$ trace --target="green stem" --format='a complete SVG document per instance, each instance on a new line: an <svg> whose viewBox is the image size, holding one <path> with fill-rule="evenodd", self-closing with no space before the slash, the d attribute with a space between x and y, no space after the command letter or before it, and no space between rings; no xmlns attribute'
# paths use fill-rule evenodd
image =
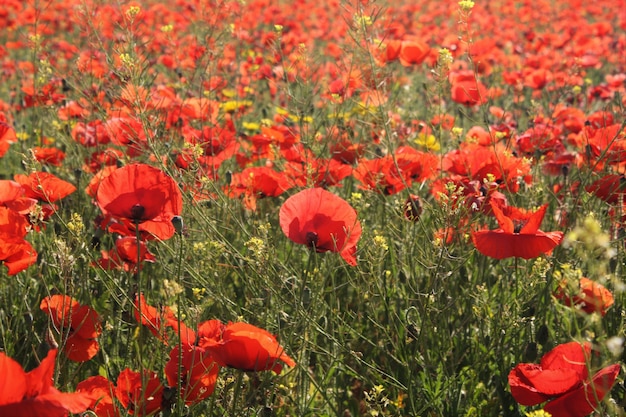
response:
<svg viewBox="0 0 626 417"><path fill-rule="evenodd" d="M178 333L178 368L177 389L177 413L179 417L183 417L184 403L182 395L182 381L181 377L183 368L182 362L183 354L182 349L183 347L181 330L182 318L181 305L182 301L181 292L177 292L177 311ZM179 241L179 249L177 269L177 281L182 289L182 268L184 249L184 238L182 233L177 233Z"/></svg>
<svg viewBox="0 0 626 417"><path fill-rule="evenodd" d="M233 416L236 416L235 410L236 411L237 400L240 394L242 381L243 381L243 375L244 371L240 370L237 370L237 376L233 393L233 397L231 411L230 416L235 417Z"/></svg>
<svg viewBox="0 0 626 417"><path fill-rule="evenodd" d="M142 324L143 314L141 310L140 299L142 293L142 289L140 275L141 251L140 242L141 244L141 236L139 228L139 220L134 220L137 251L137 261L135 267L134 275L137 291L137 303L136 307L139 313L139 318L137 338L137 355L139 363L139 370L141 377L141 388L142 386L141 401L142 406L144 409L140 411L145 415L145 389L147 386L147 379L144 371L144 367L142 355ZM147 304L147 300L144 295L145 304Z"/></svg>

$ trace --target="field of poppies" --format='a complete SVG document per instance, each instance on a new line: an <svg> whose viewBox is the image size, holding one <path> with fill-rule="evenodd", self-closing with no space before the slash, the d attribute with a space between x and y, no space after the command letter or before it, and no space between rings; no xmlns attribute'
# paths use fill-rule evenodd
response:
<svg viewBox="0 0 626 417"><path fill-rule="evenodd" d="M545 417L626 416L626 10L623 0L568 1L200 0L4 0L0 9L0 291L0 416L390 416Z"/></svg>

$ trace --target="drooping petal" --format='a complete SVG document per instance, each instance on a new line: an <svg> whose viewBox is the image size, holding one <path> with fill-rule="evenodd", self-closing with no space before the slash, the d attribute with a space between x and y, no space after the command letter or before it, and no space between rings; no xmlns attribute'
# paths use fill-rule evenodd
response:
<svg viewBox="0 0 626 417"><path fill-rule="evenodd" d="M474 232L471 235L472 240L477 249L484 255L497 259L503 259L511 257L517 257L525 259L532 259L544 254L549 254L561 241L563 236L562 232L539 232L535 235L509 234L499 229Z"/></svg>

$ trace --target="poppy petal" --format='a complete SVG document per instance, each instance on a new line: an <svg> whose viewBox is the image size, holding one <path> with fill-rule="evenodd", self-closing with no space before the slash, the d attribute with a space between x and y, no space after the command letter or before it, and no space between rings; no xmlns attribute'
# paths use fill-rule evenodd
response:
<svg viewBox="0 0 626 417"><path fill-rule="evenodd" d="M615 364L602 369L596 373L592 379L591 383L586 382L576 389L551 401L544 407L544 411L548 412L554 417L584 417L592 413L610 390L621 368L620 364Z"/></svg>

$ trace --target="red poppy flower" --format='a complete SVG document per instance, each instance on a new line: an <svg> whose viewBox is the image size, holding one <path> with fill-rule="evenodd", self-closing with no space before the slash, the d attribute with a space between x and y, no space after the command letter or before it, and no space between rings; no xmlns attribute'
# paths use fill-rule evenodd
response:
<svg viewBox="0 0 626 417"><path fill-rule="evenodd" d="M17 138L14 129L8 124L0 120L0 158L4 156L10 147L10 145L17 142Z"/></svg>
<svg viewBox="0 0 626 417"><path fill-rule="evenodd" d="M423 62L428 55L430 51L430 47L425 43L419 40L415 39L406 39L401 42L398 58L399 58L401 65L406 66L417 65Z"/></svg>
<svg viewBox="0 0 626 417"><path fill-rule="evenodd" d="M499 183L501 188L514 192L518 191L522 180L527 183L531 183L531 165L527 160L513 156L504 146L493 146L487 147L465 142L459 148L449 152L442 159L442 169L450 173L467 176L471 180L477 180L482 183L486 180L490 182L495 181Z"/></svg>
<svg viewBox="0 0 626 417"><path fill-rule="evenodd" d="M136 237L127 236L118 238L115 242L115 249L108 252L103 251L102 257L97 263L104 269L122 269L126 271L135 271L144 262L153 262L157 259L149 250L145 242L140 240L138 244ZM140 264L137 264L138 259ZM139 259L138 258L139 251Z"/></svg>
<svg viewBox="0 0 626 417"><path fill-rule="evenodd" d="M224 325L218 320L210 320L199 325L198 330L198 345L212 353L216 361L222 366L226 366L246 371L258 371L271 370L277 374L282 371L283 363L291 367L296 365L295 361L285 353L284 349L272 334L261 328L242 322L230 323Z"/></svg>
<svg viewBox="0 0 626 417"><path fill-rule="evenodd" d="M549 402L544 406L544 410L552 415L552 417L584 417L594 412L602 400L611 389L621 368L620 364L613 364L598 371L593 377L591 381L584 381L575 389Z"/></svg>
<svg viewBox="0 0 626 417"><path fill-rule="evenodd" d="M36 262L37 257L37 253L30 243L24 240L28 230L29 224L24 216L12 210L5 207L0 207L0 260L8 269L8 275L14 275L24 270Z"/></svg>
<svg viewBox="0 0 626 417"><path fill-rule="evenodd" d="M593 194L604 201L611 204L617 204L626 194L626 176L622 174L607 174L586 187L585 188L586 191Z"/></svg>
<svg viewBox="0 0 626 417"><path fill-rule="evenodd" d="M0 262L8 268L8 275L14 275L26 269L37 262L37 253L30 243L22 238L15 236L0 233Z"/></svg>
<svg viewBox="0 0 626 417"><path fill-rule="evenodd" d="M229 196L235 198L244 196L244 204L247 209L252 210L256 210L256 202L258 198L278 196L291 187L285 174L274 170L268 167L251 167L243 170L242 172L233 174L231 182L226 191Z"/></svg>
<svg viewBox="0 0 626 417"><path fill-rule="evenodd" d="M54 328L65 338L62 344L65 353L70 360L81 362L86 361L95 356L99 349L99 345L96 339L102 332L99 315L94 310L87 306L81 305L75 300L69 296L57 295L53 295L43 299L40 305L40 309L49 315L53 323Z"/></svg>
<svg viewBox="0 0 626 417"><path fill-rule="evenodd" d="M602 285L585 277L581 277L579 281L574 289L568 288L568 283L564 282L560 284L555 294L555 296L565 304L569 306L579 306L585 312L589 314L597 312L604 316L609 308L614 304L614 298L612 293Z"/></svg>
<svg viewBox="0 0 626 417"><path fill-rule="evenodd" d="M47 164L55 166L61 166L63 161L65 158L65 153L61 150L57 148L39 147L35 147L32 149L35 159L43 164Z"/></svg>
<svg viewBox="0 0 626 417"><path fill-rule="evenodd" d="M77 385L76 392L88 394L92 399L92 401L88 408L99 417L118 417L120 413L113 400L115 389L114 384L104 377L99 375L88 378Z"/></svg>
<svg viewBox="0 0 626 417"><path fill-rule="evenodd" d="M471 106L485 103L487 100L487 89L481 82L477 80L475 74L470 71L460 71L458 72L450 72L449 78L451 85L451 97L453 101L467 106Z"/></svg>
<svg viewBox="0 0 626 417"><path fill-rule="evenodd" d="M0 206L4 206L20 214L25 214L30 213L32 209L37 203L36 199L26 197L24 188L17 182L9 180L0 180Z"/></svg>
<svg viewBox="0 0 626 417"><path fill-rule="evenodd" d="M170 353L170 358L165 367L165 372L169 386L174 387L178 387L178 381L181 382L182 391L181 395L186 405L195 404L209 397L214 391L220 367L216 362L209 351L197 346L183 346L182 359L179 373L179 346L175 347Z"/></svg>
<svg viewBox="0 0 626 417"><path fill-rule="evenodd" d="M157 374L146 369L142 375L127 368L121 372L118 377L115 392L116 397L119 401L126 409L130 415L136 415L146 417L156 414L161 410L164 386L159 379Z"/></svg>
<svg viewBox="0 0 626 417"><path fill-rule="evenodd" d="M591 344L587 342L581 344L577 342L571 342L558 346L543 356L539 365L528 363L519 364L509 372L508 379L512 395L518 403L527 406L535 405L549 401L544 410L550 412L553 417L584 417L592 412L610 389L620 369L619 363L600 370L589 382L588 377L589 360L591 353Z"/></svg>
<svg viewBox="0 0 626 417"><path fill-rule="evenodd" d="M101 181L97 192L96 201L102 211L115 217L127 219L139 223L154 219L160 216L168 221L173 217L181 214L182 206L182 195L175 181L161 170L145 164L131 164L115 170Z"/></svg>
<svg viewBox="0 0 626 417"><path fill-rule="evenodd" d="M492 209L500 228L496 230L483 230L471 233L472 240L478 251L487 256L497 259L502 259L512 257L519 257L525 259L532 259L544 254L550 254L555 247L560 244L564 234L560 231L554 232L542 232L539 227L547 209L547 205L532 213L524 210L509 206L501 208L491 202Z"/></svg>
<svg viewBox="0 0 626 417"><path fill-rule="evenodd" d="M44 172L34 172L27 176L20 174L14 176L15 181L21 184L25 191L25 196L31 198L44 202L53 203L71 194L76 191L76 187L70 183L60 179L52 174Z"/></svg>
<svg viewBox="0 0 626 417"><path fill-rule="evenodd" d="M53 378L55 359L58 350L54 349L49 351L38 367L26 374L23 369L17 362L0 352L0 397L0 415L18 417L46 416L51 417L66 417L69 413L80 413L86 411L92 400L90 395L83 393L62 393L53 387Z"/></svg>
<svg viewBox="0 0 626 417"><path fill-rule="evenodd" d="M180 334L182 344L186 346L190 346L194 344L196 337L195 333L183 323L179 321L171 307L165 306L159 309L155 307L148 305L142 293L134 299L136 304L135 315L136 320L148 328L152 334L162 341L167 344L166 328L172 328L176 334Z"/></svg>
<svg viewBox="0 0 626 417"><path fill-rule="evenodd" d="M351 265L356 265L356 245L361 235L362 229L355 210L343 199L321 188L312 188L301 191L287 199L280 208L279 216L281 228L287 237L294 242L313 248L318 252L337 252Z"/></svg>

